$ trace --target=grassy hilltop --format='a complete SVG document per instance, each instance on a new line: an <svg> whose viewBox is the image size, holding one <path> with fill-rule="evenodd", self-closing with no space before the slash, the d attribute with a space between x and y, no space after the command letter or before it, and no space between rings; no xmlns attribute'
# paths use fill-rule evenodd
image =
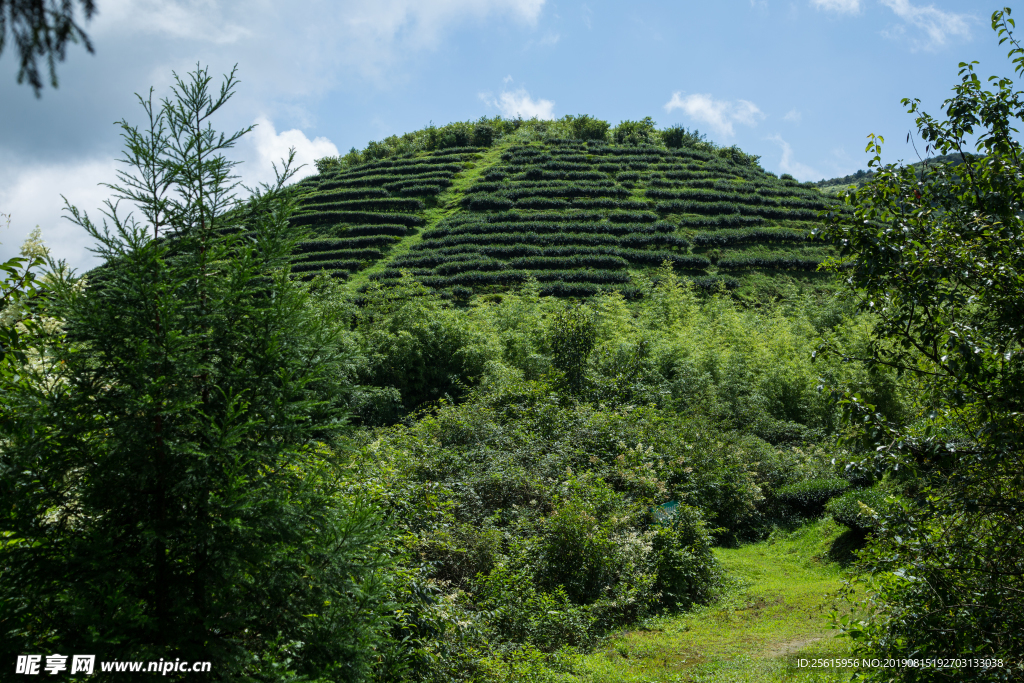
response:
<svg viewBox="0 0 1024 683"><path fill-rule="evenodd" d="M320 173L299 183L300 209L292 222L309 228L313 236L299 246L298 263L292 271L311 274L324 270L364 291L369 283L394 284L405 271L447 298L462 299L536 279L543 295L584 297L617 290L630 299L640 295L635 277L670 261L674 269L705 290L779 286L778 282L822 282L812 271L831 253L830 246L809 240L821 210L839 206L812 185L763 171L754 157L734 148L721 148L680 127L657 131L651 121L623 122L618 128L582 115L555 122L494 120L429 129L369 146L364 152L318 162Z"/></svg>

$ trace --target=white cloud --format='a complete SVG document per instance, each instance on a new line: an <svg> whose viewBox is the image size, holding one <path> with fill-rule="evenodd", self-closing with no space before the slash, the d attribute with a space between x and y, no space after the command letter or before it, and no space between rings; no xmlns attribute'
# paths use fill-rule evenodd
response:
<svg viewBox="0 0 1024 683"><path fill-rule="evenodd" d="M252 30L229 19L231 15L237 17L246 15L231 11L238 6L231 2L219 2L215 0L108 0L103 3L97 24L97 33L112 37L127 27L142 34L159 35L220 45L232 44L252 35Z"/></svg>
<svg viewBox="0 0 1024 683"><path fill-rule="evenodd" d="M0 173L0 212L11 215L10 229L0 233L0 262L15 255L27 235L36 225L40 226L44 240L55 258L67 260L71 266L81 271L98 265L98 260L87 248L93 244L85 231L64 218L62 195L96 221L101 219L100 208L105 200L111 197L111 191L99 183L116 182L116 170L123 168L112 158L94 158L65 163L28 165L13 162ZM320 136L311 140L301 131L293 129L277 133L272 122L264 117L256 119L257 127L239 143L238 155L230 155L245 162L236 169L244 182L250 186L273 180L272 162L280 165L281 158L287 156L289 147L296 147L296 164L307 164L298 174L297 178L317 172L313 163L317 158L338 154L338 148L329 140ZM128 212L130 206L122 205L122 211Z"/></svg>
<svg viewBox="0 0 1024 683"><path fill-rule="evenodd" d="M479 21L495 15L508 17L531 26L536 24L546 0L436 0L430 3L419 0L350 0L331 12L331 3L324 3L323 10L334 13L341 17L337 24L343 37L340 42L348 42L345 57L345 62L353 62L367 75L378 75L413 51L435 49L441 45L448 29L453 25L471 20Z"/></svg>
<svg viewBox="0 0 1024 683"><path fill-rule="evenodd" d="M487 105L497 108L503 116L511 118L517 116L527 119L533 118L544 119L554 119L553 113L554 101L542 99L534 100L523 87L513 92L504 91L496 99L488 93L483 93L479 96Z"/></svg>
<svg viewBox="0 0 1024 683"><path fill-rule="evenodd" d="M74 205L87 212L95 220L101 218L98 209L104 200L110 197L110 191L98 184L102 182L114 182L117 165L113 158L96 158L58 164L21 165L13 163L5 173L0 173L0 211L11 216L10 230L0 233L0 262L16 255L27 234L36 226L40 227L43 239L54 258L67 260L71 267L81 271L98 265L99 261L88 249L93 243L84 230L64 218L62 194Z"/></svg>
<svg viewBox="0 0 1024 683"><path fill-rule="evenodd" d="M736 104L733 108L732 116L735 121L750 126L756 126L759 119L763 119L764 115L757 106L751 102L744 100L737 100Z"/></svg>
<svg viewBox="0 0 1024 683"><path fill-rule="evenodd" d="M337 156L339 152L336 146L326 137L316 137L311 142L301 130L293 129L277 133L273 123L265 117L260 116L255 122L256 127L249 137L250 148L254 154L247 163L239 168L240 174L251 184L274 180L272 163L281 169L281 160L287 157L289 148L295 147L296 153L294 167L305 165L296 176L297 179L316 173L315 160L327 156Z"/></svg>
<svg viewBox="0 0 1024 683"><path fill-rule="evenodd" d="M890 8L900 19L924 32L927 36L927 40L916 40L914 44L917 48L932 49L946 45L951 37L971 38L970 25L978 19L970 15L945 12L930 5L922 7L913 5L907 0L879 0ZM902 26L894 29L882 33L888 37L899 38L906 32Z"/></svg>
<svg viewBox="0 0 1024 683"><path fill-rule="evenodd" d="M756 126L758 121L765 116L756 105L746 100L738 100L734 102L718 100L707 94L693 94L683 97L681 92L674 92L669 102L663 106L668 113L678 109L692 118L710 126L715 133L723 137L731 137L735 135L734 123L740 123L749 126Z"/></svg>
<svg viewBox="0 0 1024 683"><path fill-rule="evenodd" d="M393 70L420 52L435 50L445 45L450 31L457 26L488 20L509 20L532 27L536 25L547 0L308 0L292 3L281 3L270 0L106 0L90 33L110 41L129 34L189 42L179 61L163 50L146 60L159 63L158 72L169 64L180 69L180 62L193 65L199 53L206 62L216 53L206 48L219 48L228 65L239 61L259 69L262 81L271 78L290 92L320 90L331 86L339 73L364 77L386 86L393 85ZM558 40L549 34L546 41Z"/></svg>
<svg viewBox="0 0 1024 683"><path fill-rule="evenodd" d="M833 12L851 14L859 12L861 7L860 0L811 0L811 5L818 9L822 9Z"/></svg>
<svg viewBox="0 0 1024 683"><path fill-rule="evenodd" d="M779 168L783 173L787 173L802 181L807 181L819 179L823 176L818 171L811 167L801 163L797 162L793 159L793 151L791 145L787 142L779 135L774 135L767 139L779 145L782 151L782 156L779 164Z"/></svg>
<svg viewBox="0 0 1024 683"><path fill-rule="evenodd" d="M802 120L802 116L801 112L794 108L787 113L783 118L786 121L794 123L800 123Z"/></svg>

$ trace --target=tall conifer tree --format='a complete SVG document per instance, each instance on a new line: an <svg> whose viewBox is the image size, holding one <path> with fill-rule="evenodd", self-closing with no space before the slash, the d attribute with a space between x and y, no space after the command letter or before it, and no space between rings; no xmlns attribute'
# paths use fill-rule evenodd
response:
<svg viewBox="0 0 1024 683"><path fill-rule="evenodd" d="M149 124L142 130L122 121L126 163L100 226L73 207L70 217L95 239L104 262L84 289L58 281L50 305L61 312L67 334L49 356L48 380L10 385L4 404L12 413L0 442L0 531L0 636L3 668L13 664L16 652L97 654L97 660L211 660L213 680L286 680L290 671L324 680L362 680L381 626L381 532L373 512L339 494L343 483L317 435L343 417L337 408L342 354L332 327L310 311L306 290L289 276L289 254L299 236L289 225L294 193L284 185L292 173L289 159L275 184L256 189L244 203L236 198L235 164L223 156L247 130L228 135L215 132L210 119L229 101L236 83L233 71L217 91L206 71L198 68L185 79L176 76L172 97L158 104L140 97ZM121 214L119 201L137 206L137 216Z"/></svg>

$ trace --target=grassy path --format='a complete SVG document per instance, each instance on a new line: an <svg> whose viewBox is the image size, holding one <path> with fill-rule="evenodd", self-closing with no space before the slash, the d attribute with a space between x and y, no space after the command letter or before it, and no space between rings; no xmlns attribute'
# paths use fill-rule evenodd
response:
<svg viewBox="0 0 1024 683"><path fill-rule="evenodd" d="M811 681L848 681L851 672L814 670L796 667L798 657L841 657L849 655L849 641L833 637L826 619L831 604L827 596L841 586L842 568L828 560L829 548L843 529L827 518L787 533L777 533L769 540L735 549L718 549L716 554L729 575L732 585L718 603L689 613L655 620L644 630L620 633L602 648L583 659L583 680L594 683L697 683Z"/></svg>

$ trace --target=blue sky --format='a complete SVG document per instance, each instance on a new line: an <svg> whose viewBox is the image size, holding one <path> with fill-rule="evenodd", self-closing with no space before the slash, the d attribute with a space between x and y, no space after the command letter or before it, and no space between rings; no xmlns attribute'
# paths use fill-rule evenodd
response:
<svg viewBox="0 0 1024 683"><path fill-rule="evenodd" d="M623 2L530 0L97 0L99 15L86 27L97 49L94 56L73 45L59 71L61 86L36 98L28 87L16 85L14 55L8 47L0 59L0 211L11 216L10 230L0 229L0 259L13 255L29 230L38 224L55 255L82 269L94 265L84 234L61 217L62 195L92 213L109 194L99 183L113 182L120 142L114 121L141 122L134 94L155 87L157 95L166 94L172 71L186 72L198 62L221 74L238 63L241 87L219 123L222 129L259 125L236 149L247 183L270 179L270 163L294 145L305 162L423 126L498 114L549 117L586 113L612 122L651 116L661 126L681 124L762 157L764 168L808 181L848 174L866 166L865 139L869 132L886 136L885 158L917 160L905 139L914 122L900 104L901 97L917 97L935 114L957 80L958 62L979 60L981 74L1013 74L990 26L991 6L972 0L692 0Z"/></svg>

